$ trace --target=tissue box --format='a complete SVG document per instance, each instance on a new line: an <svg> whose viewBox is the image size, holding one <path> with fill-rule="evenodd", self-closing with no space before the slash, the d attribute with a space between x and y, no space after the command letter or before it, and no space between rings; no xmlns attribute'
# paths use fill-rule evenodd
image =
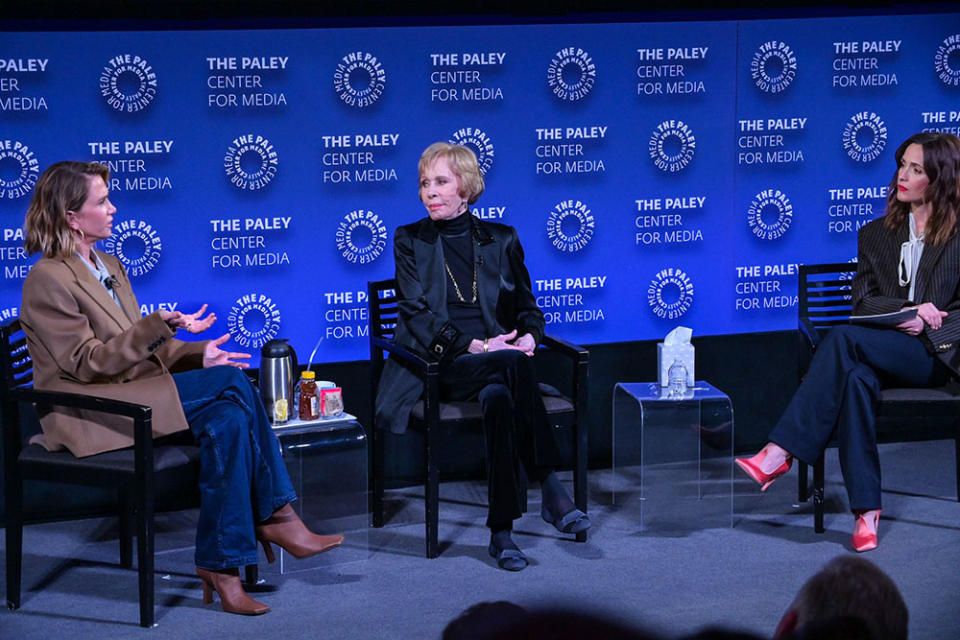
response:
<svg viewBox="0 0 960 640"><path fill-rule="evenodd" d="M686 369L687 375L687 386L690 387L694 386L695 376L694 366L695 362L694 346L688 343L675 345L669 345L662 343L658 343L658 379L661 386L668 387L668 371L670 367L675 361L679 361Z"/></svg>

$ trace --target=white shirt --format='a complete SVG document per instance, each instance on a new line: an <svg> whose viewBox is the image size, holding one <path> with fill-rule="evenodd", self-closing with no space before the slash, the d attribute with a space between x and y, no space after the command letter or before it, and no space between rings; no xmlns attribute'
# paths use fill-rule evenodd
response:
<svg viewBox="0 0 960 640"><path fill-rule="evenodd" d="M909 286L908 299L915 302L914 298L917 269L923 252L925 232L917 235L915 221L913 213L909 213L909 241L902 243L898 269L899 281L900 286Z"/></svg>
<svg viewBox="0 0 960 640"><path fill-rule="evenodd" d="M100 259L96 252L92 252L96 265L95 267L88 262L78 251L77 253L82 261L107 290L116 303L120 306L118 297L113 287L106 285L106 281L112 277L107 269Z"/></svg>

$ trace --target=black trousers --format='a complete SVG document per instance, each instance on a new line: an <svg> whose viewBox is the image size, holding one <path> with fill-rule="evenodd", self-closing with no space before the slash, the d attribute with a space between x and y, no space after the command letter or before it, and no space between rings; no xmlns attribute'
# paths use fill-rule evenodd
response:
<svg viewBox="0 0 960 640"><path fill-rule="evenodd" d="M441 397L450 400L478 400L483 412L487 460L489 508L487 526L493 529L507 528L522 515L522 492L526 490L525 478L541 482L559 465L559 453L553 431L549 423L538 386L533 358L515 350L500 350L481 354L464 354L455 358L441 373Z"/></svg>
<svg viewBox="0 0 960 640"><path fill-rule="evenodd" d="M930 387L944 385L949 377L949 370L938 358L928 353L920 339L897 330L844 325L832 328L816 351L806 376L779 421L770 434L769 440L779 445L804 462L814 464L829 442L835 430L839 446L839 457L851 508L855 511L881 509L881 481L875 417L881 389L887 387Z"/></svg>

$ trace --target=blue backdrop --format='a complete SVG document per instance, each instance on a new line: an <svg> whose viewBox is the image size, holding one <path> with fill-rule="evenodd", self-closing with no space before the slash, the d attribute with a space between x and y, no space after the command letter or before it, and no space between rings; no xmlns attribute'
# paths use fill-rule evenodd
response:
<svg viewBox="0 0 960 640"><path fill-rule="evenodd" d="M488 183L474 213L518 228L549 332L584 344L659 338L680 323L703 335L787 329L795 325L797 263L855 259L857 228L882 213L896 145L917 130L960 130L960 14L893 17L653 24L158 32L4 33L0 50L0 311L4 317L17 313L22 282L33 259L23 255L21 224L33 184L45 166L62 159L96 160L110 165L112 199L119 210L105 250L118 256L131 274L144 313L163 306L190 312L206 301L235 340L229 347L254 352L270 337L289 337L304 360L319 339L318 362L366 358L365 281L393 275L392 234L395 227L426 215L416 195L416 164L423 147L442 138L476 149Z"/></svg>

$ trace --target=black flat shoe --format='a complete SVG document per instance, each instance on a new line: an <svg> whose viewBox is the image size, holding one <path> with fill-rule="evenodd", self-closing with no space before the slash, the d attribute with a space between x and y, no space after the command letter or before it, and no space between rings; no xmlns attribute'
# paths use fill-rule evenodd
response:
<svg viewBox="0 0 960 640"><path fill-rule="evenodd" d="M488 551L489 555L497 560L498 566L502 569L515 572L523 569L527 567L529 563L525 555L518 549L502 549L492 541L488 547Z"/></svg>
<svg viewBox="0 0 960 640"><path fill-rule="evenodd" d="M580 533L590 528L592 523L588 515L578 509L573 509L558 518L552 518L552 514L544 507L541 511L541 516L544 521L552 525L561 533L574 534Z"/></svg>

